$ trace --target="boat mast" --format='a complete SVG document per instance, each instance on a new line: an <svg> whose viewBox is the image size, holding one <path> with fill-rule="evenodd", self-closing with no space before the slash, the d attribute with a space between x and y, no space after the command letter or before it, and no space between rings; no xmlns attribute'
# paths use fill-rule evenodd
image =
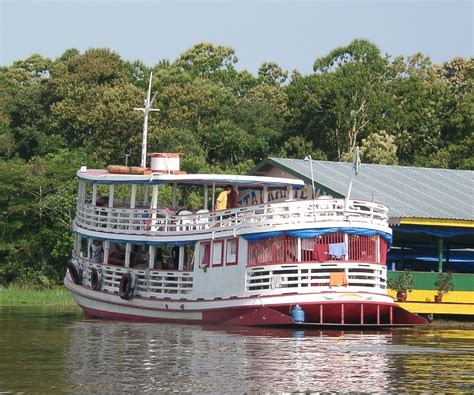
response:
<svg viewBox="0 0 474 395"><path fill-rule="evenodd" d="M353 165L351 171L348 189L345 200L345 210L347 211L349 207L349 204L352 187L353 179L354 174L357 175L359 171L360 163L361 165L359 150L359 149L358 145L355 149L353 159Z"/></svg>
<svg viewBox="0 0 474 395"><path fill-rule="evenodd" d="M146 168L147 143L148 119L148 115L150 111L159 111L159 109L155 109L151 108L154 100L157 94L156 91L154 95L150 101L151 94L152 76L153 72L150 72L149 86L148 87L147 95L144 101L144 108L134 108L134 110L139 111L143 111L144 115L143 138L142 144L141 167Z"/></svg>

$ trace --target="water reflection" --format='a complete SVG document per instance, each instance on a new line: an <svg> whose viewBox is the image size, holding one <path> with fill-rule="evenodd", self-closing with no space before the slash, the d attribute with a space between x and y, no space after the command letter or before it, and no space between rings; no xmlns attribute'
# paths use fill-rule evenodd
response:
<svg viewBox="0 0 474 395"><path fill-rule="evenodd" d="M387 331L358 332L221 327L209 327L174 325L136 324L82 319L82 315L65 311L14 309L1 309L0 314L0 391L53 392L61 391L96 392L169 392L173 391L199 393L260 393L316 391L352 392L471 392L474 384L474 333L471 326L461 330L455 325L444 328L406 329Z"/></svg>
<svg viewBox="0 0 474 395"><path fill-rule="evenodd" d="M103 390L214 392L228 393L289 391L354 391L371 392L432 390L436 382L442 390L468 389L471 378L452 368L459 362L455 354L471 355L472 348L459 347L459 341L454 342L455 348L450 350L439 345L421 343L416 332L352 332L330 331L299 331L253 328L233 328L134 324L87 321L74 324L69 328L71 341L67 361L71 381L82 390L98 389ZM432 375L434 366L438 375ZM409 342L399 340L405 337ZM108 379L104 385L104 375ZM440 360L453 362L440 363Z"/></svg>

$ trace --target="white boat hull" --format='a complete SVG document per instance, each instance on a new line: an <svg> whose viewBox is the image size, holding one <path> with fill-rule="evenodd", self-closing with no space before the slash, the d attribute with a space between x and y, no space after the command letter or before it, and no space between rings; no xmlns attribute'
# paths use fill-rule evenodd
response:
<svg viewBox="0 0 474 395"><path fill-rule="evenodd" d="M426 320L403 309L393 302L392 298L386 295L364 293L336 292L321 292L285 295L274 295L266 297L254 297L223 300L212 300L198 301L134 298L125 301L117 295L106 292L96 291L74 283L66 276L65 285L71 292L75 300L88 316L103 319L148 322L167 322L199 324L270 326L295 325L299 324L321 326L350 326L361 327L406 326L427 324ZM306 316L304 323L295 323L291 317L291 310L297 304L301 306Z"/></svg>

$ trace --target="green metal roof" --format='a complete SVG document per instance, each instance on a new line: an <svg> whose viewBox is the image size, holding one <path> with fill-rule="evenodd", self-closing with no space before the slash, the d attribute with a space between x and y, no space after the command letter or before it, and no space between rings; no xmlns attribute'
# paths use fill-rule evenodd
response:
<svg viewBox="0 0 474 395"><path fill-rule="evenodd" d="M434 218L441 219L474 220L474 171L368 164L361 164L358 175L354 175L351 198L371 200L385 204L389 207L389 217L395 217ZM341 197L346 195L351 174L353 171L351 163L312 160L315 185L332 195ZM311 172L310 161L297 159L267 158L252 171L253 174L265 174L266 170L275 167L296 177L304 179L307 183L311 183Z"/></svg>

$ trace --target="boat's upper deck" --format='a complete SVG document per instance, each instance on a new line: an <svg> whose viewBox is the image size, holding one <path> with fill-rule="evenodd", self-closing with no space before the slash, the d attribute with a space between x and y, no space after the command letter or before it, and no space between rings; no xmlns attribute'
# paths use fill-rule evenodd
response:
<svg viewBox="0 0 474 395"><path fill-rule="evenodd" d="M391 233L387 223L387 207L379 203L356 200L347 200L325 196L313 199L311 191L303 189L305 185L302 180L285 178L252 176L209 174L165 174L155 173L144 175L114 174L104 170L82 169L77 173L80 181L77 209L74 227L77 232L99 238L136 242L152 242L174 243L178 241L194 241L220 237L233 237L258 233L327 227L358 227ZM230 184L239 194L239 206L213 212L219 189ZM179 196L184 197L179 191L179 187L201 187L201 209L178 206L177 201ZM162 205L166 198L170 204Z"/></svg>

